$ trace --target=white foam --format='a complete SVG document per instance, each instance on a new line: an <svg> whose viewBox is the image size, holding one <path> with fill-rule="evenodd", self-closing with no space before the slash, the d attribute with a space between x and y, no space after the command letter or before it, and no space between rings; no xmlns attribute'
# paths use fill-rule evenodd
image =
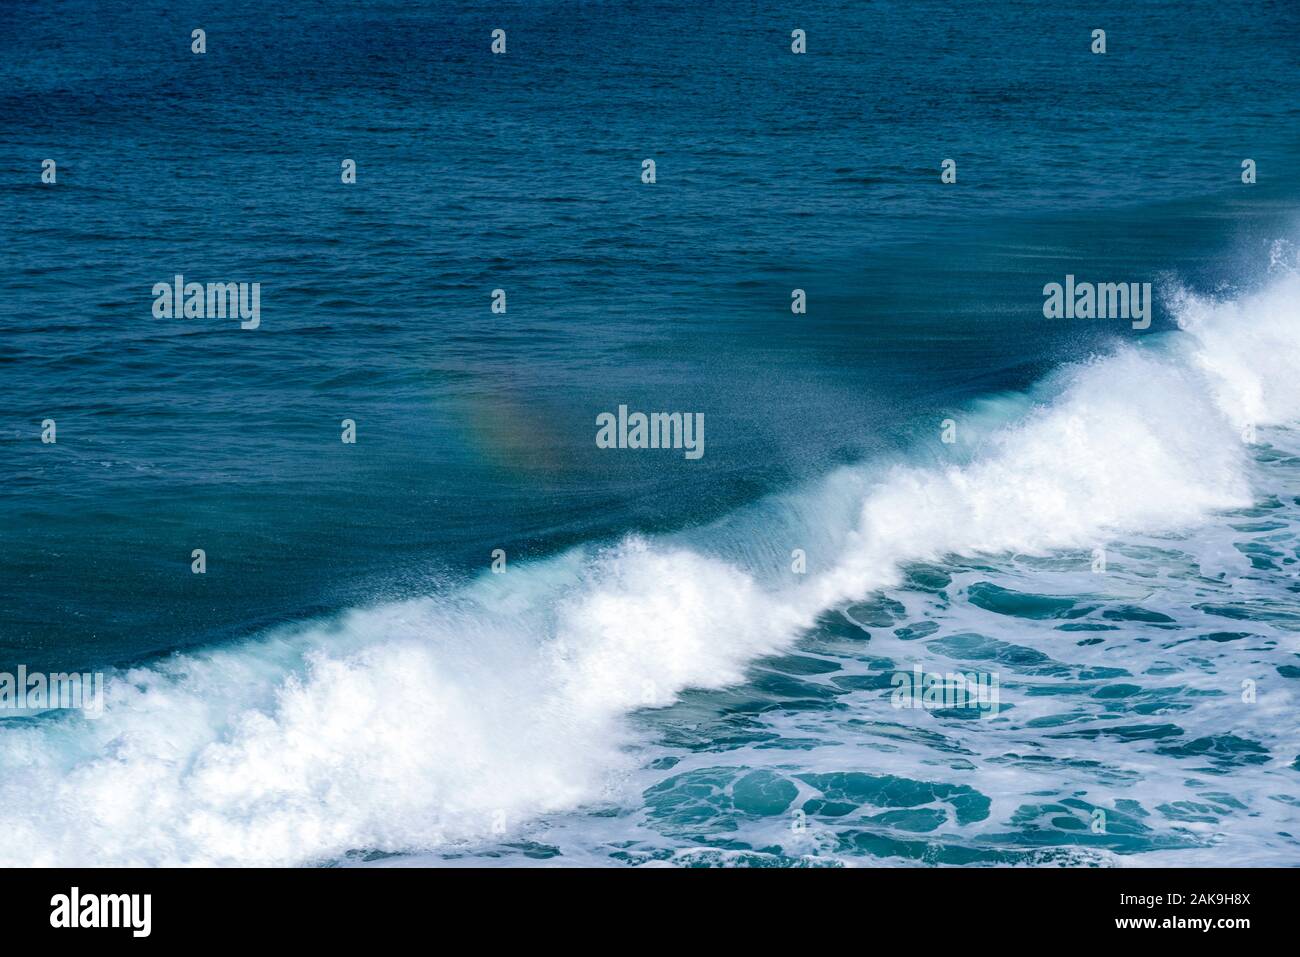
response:
<svg viewBox="0 0 1300 957"><path fill-rule="evenodd" d="M784 520L697 534L694 544L630 540L612 549L584 549L482 580L449 595L379 607L113 676L99 721L72 716L0 724L0 864L295 864L331 859L355 849L418 850L514 831L523 821L617 795L621 773L628 771L629 711L669 704L686 688L717 688L740 681L749 661L791 645L823 609L894 582L901 562L944 555L1086 546L1123 529L1159 530L1195 524L1211 511L1250 501L1249 459L1238 435L1242 425L1293 421L1300 413L1300 351L1296 337L1300 282L1290 275L1254 297L1217 303L1182 295L1177 304L1188 328L1160 348L1130 348L1058 374L1034 393L1029 414L991 437L968 465L896 468L869 484L866 470L850 470L796 497L775 500ZM809 575L789 575L789 551L810 548ZM824 526L841 514L853 516L841 529Z"/></svg>
<svg viewBox="0 0 1300 957"><path fill-rule="evenodd" d="M1210 378L1216 407L1237 427L1286 424L1294 420L1300 405L1300 335L1297 331L1297 311L1300 307L1300 275L1288 271L1266 289L1239 299L1211 299L1178 291L1174 297L1180 325L1190 333L1190 342L1180 344L1183 354Z"/></svg>

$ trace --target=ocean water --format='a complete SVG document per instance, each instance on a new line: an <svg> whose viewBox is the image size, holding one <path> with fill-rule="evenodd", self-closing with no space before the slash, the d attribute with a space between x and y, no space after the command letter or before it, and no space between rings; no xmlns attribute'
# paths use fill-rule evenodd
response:
<svg viewBox="0 0 1300 957"><path fill-rule="evenodd" d="M0 9L0 671L104 671L103 716L56 710L0 716L0 862L5 864L939 865L1293 865L1300 855L1300 219L1293 170L1300 141L1300 9L1294 3L847 3L302 3L269 15L264 4L135 3L123 10L69 0ZM261 323L153 318L151 287L180 273L190 280L261 282ZM1043 286L1071 275L1094 282L1152 282L1153 322L1043 318ZM595 416L618 409L703 412L706 452L598 449ZM916 670L997 680L996 707L901 707L895 685ZM807 30L808 54L789 52L793 28ZM1106 55L1088 52L1094 28L1107 30ZM206 29L207 53L190 53L193 28ZM957 160L958 182L940 183L943 159ZM342 159L356 159L357 183L340 182ZM1256 160L1258 183L1241 183L1242 159Z"/></svg>

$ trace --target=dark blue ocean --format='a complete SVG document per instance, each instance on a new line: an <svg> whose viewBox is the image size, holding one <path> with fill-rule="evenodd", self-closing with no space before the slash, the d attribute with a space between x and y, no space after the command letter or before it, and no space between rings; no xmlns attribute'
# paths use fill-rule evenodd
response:
<svg viewBox="0 0 1300 957"><path fill-rule="evenodd" d="M1300 853L1300 7L1290 0L1111 2L502 2L14 2L0 10L0 672L103 672L103 710L0 709L0 864L440 864L502 865L1295 864ZM596 417L620 408L703 415L703 451L599 447ZM1044 317L1045 285L1078 282L1152 284L1150 321ZM260 321L155 315L155 283L259 283ZM997 686L981 705L898 694L917 675Z"/></svg>

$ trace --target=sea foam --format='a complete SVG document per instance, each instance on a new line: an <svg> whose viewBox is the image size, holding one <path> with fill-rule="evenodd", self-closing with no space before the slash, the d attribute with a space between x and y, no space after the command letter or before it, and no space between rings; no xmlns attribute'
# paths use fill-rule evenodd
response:
<svg viewBox="0 0 1300 957"><path fill-rule="evenodd" d="M1016 418L976 434L977 446L960 464L863 465L758 507L751 518L664 538L585 547L429 598L356 610L333 619L278 630L241 644L173 657L111 675L100 721L62 714L0 722L0 863L7 865L299 864L331 861L353 851L417 851L514 833L529 820L604 800L617 801L634 764L632 711L669 705L687 688L719 688L738 683L753 660L791 647L824 610L898 582L902 563L934 557L1086 547L1127 530L1148 532L1186 528L1251 499L1251 464L1242 429L1293 422L1300 413L1300 279L1288 274L1257 293L1222 301L1173 293L1183 330L1061 370L1019 401ZM809 550L809 574L789 573L792 548Z"/></svg>

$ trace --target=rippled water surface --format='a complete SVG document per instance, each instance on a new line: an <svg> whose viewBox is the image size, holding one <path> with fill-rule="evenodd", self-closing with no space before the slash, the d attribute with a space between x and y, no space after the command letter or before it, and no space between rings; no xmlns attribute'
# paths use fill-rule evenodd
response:
<svg viewBox="0 0 1300 957"><path fill-rule="evenodd" d="M1300 497L1300 291L1295 166L1300 137L1300 9L1292 3L875 3L404 3L224 4L59 2L0 10L0 669L103 669L109 680L103 717L53 713L0 717L0 862L8 864L1295 864L1300 833L1298 525ZM190 280L261 282L262 324L153 318L151 287L180 273ZM703 413L705 455L596 448L596 416L619 407ZM1043 319L1043 286L1066 278L1153 284L1152 323ZM982 681L993 699L902 707L897 685L917 674ZM807 30L809 53L790 54L791 29ZM494 27L508 30L508 54L490 54ZM58 161L58 184L40 183L42 159ZM1088 52L1096 27L1107 29L1107 55ZM957 160L958 183L939 182L944 158ZM188 48L196 26L207 30L207 54ZM57 420L57 444L39 441L43 420Z"/></svg>

